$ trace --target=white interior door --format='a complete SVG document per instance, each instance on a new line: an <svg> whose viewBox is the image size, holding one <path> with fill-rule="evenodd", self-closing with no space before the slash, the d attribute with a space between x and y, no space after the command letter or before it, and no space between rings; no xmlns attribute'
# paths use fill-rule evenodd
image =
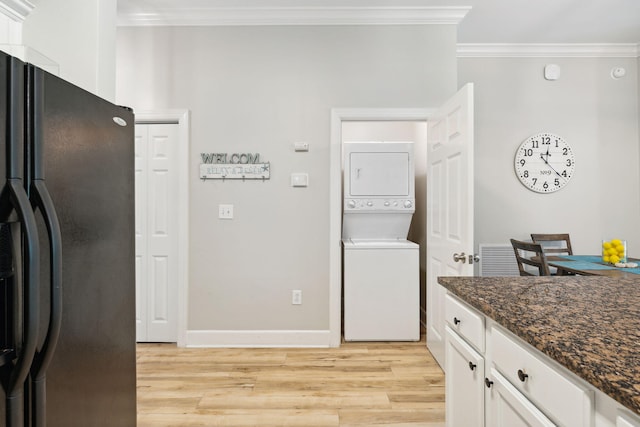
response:
<svg viewBox="0 0 640 427"><path fill-rule="evenodd" d="M178 286L177 249L178 243L177 234L178 226L177 209L174 203L178 198L177 159L179 136L177 124L136 124L135 141L136 199L135 203L136 227L136 339L140 342L177 342L177 304Z"/></svg>
<svg viewBox="0 0 640 427"><path fill-rule="evenodd" d="M474 214L473 161L473 84L469 83L443 105L428 121L427 140L427 219L426 223L427 233L426 268L427 346L439 364L444 370L444 339L445 335L444 302L444 290L437 282L437 276L472 276L474 271L469 256L473 259L474 241L473 218ZM460 255L459 262L454 261L454 254Z"/></svg>

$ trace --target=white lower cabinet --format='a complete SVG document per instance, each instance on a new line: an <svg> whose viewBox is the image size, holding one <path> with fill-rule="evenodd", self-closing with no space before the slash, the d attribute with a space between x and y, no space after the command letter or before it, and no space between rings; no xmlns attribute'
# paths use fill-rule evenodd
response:
<svg viewBox="0 0 640 427"><path fill-rule="evenodd" d="M445 326L445 364L447 371L445 378L446 394L446 419L448 427L484 427L484 366L484 358L468 344L455 332L449 326Z"/></svg>
<svg viewBox="0 0 640 427"><path fill-rule="evenodd" d="M577 376L456 297L448 293L445 303L445 351L446 427L508 427L531 426L589 427L640 427L640 418Z"/></svg>
<svg viewBox="0 0 640 427"><path fill-rule="evenodd" d="M493 427L553 427L556 425L551 421L504 377L499 372L492 368L487 379L487 390L486 394L487 414L487 425Z"/></svg>

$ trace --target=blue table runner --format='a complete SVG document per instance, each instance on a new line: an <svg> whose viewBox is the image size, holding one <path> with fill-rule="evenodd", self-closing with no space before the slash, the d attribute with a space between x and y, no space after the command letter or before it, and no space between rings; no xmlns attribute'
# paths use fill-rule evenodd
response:
<svg viewBox="0 0 640 427"><path fill-rule="evenodd" d="M570 255L566 256L558 256L558 258L566 259L569 261L552 261L553 264L558 266L582 270L618 270L635 274L640 274L640 267L632 268L620 268L610 264L604 264L600 256Z"/></svg>

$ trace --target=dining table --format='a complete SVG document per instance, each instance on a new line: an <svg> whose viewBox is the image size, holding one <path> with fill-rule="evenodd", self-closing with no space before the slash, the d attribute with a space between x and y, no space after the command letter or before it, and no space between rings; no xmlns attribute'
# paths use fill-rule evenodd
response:
<svg viewBox="0 0 640 427"><path fill-rule="evenodd" d="M640 280L640 259L634 258L628 258L626 262L632 262L638 264L638 267L617 267L614 265L603 262L601 256L591 255L556 255L552 256L547 256L547 262L549 266L558 269L558 274L572 274L598 276L604 276L614 278L626 278Z"/></svg>

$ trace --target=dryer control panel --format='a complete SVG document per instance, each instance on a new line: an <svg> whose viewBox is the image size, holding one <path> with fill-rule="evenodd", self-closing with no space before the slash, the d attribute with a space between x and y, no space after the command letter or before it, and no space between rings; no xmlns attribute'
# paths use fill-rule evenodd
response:
<svg viewBox="0 0 640 427"><path fill-rule="evenodd" d="M381 199L377 198L369 199L352 199L345 199L344 208L345 212L350 210L357 211L372 211L376 210L387 211L394 211L398 210L403 211L414 210L415 200L404 198L400 199Z"/></svg>

